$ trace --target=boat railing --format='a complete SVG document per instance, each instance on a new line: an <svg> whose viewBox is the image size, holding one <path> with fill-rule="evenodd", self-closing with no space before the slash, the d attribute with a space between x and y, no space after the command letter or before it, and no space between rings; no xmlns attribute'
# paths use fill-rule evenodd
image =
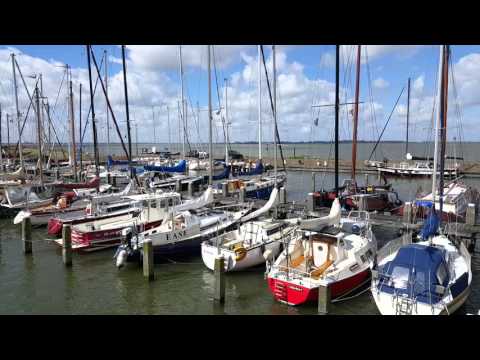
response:
<svg viewBox="0 0 480 360"><path fill-rule="evenodd" d="M400 249L404 244L405 246L405 240L403 236L398 238L397 238L390 241L377 251L376 255L377 257L377 263L382 261L384 259Z"/></svg>

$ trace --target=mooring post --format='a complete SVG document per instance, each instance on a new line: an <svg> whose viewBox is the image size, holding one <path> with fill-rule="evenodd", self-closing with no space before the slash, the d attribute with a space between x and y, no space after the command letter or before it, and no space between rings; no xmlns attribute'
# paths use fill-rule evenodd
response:
<svg viewBox="0 0 480 360"><path fill-rule="evenodd" d="M225 282L224 275L225 277L224 259L224 255L217 255L215 259L214 267L215 281L215 287L214 300L218 301L223 304L225 300Z"/></svg>
<svg viewBox="0 0 480 360"><path fill-rule="evenodd" d="M403 222L409 224L413 223L412 222L412 203L410 202L406 202L404 203L403 216Z"/></svg>
<svg viewBox="0 0 480 360"><path fill-rule="evenodd" d="M287 202L287 194L286 189L285 187L281 187L279 193L279 202L282 204L286 204Z"/></svg>
<svg viewBox="0 0 480 360"><path fill-rule="evenodd" d="M313 212L315 209L314 193L309 193L307 197L307 210Z"/></svg>
<svg viewBox="0 0 480 360"><path fill-rule="evenodd" d="M107 175L107 184L112 185L112 181L110 172L108 172Z"/></svg>
<svg viewBox="0 0 480 360"><path fill-rule="evenodd" d="M22 220L22 236L23 250L24 254L32 254L32 238L31 225L31 221L30 217L27 217Z"/></svg>
<svg viewBox="0 0 480 360"><path fill-rule="evenodd" d="M369 176L367 172L365 175L365 186L368 186L369 182Z"/></svg>
<svg viewBox="0 0 480 360"><path fill-rule="evenodd" d="M315 172L312 172L312 192L313 192L317 191L315 190L316 186L315 181Z"/></svg>
<svg viewBox="0 0 480 360"><path fill-rule="evenodd" d="M222 183L222 194L225 199L228 195L228 183L226 182L224 183Z"/></svg>
<svg viewBox="0 0 480 360"><path fill-rule="evenodd" d="M191 198L193 197L193 183L191 180L188 184L187 195L190 199Z"/></svg>
<svg viewBox="0 0 480 360"><path fill-rule="evenodd" d="M150 239L145 239L143 243L143 275L150 281L154 280L154 260L153 249L152 240Z"/></svg>
<svg viewBox="0 0 480 360"><path fill-rule="evenodd" d="M476 221L476 207L474 203L469 203L467 208L466 217L466 224L471 225L475 225Z"/></svg>
<svg viewBox="0 0 480 360"><path fill-rule="evenodd" d="M117 187L117 177L114 175L112 178L112 185L113 187Z"/></svg>
<svg viewBox="0 0 480 360"><path fill-rule="evenodd" d="M68 267L72 266L72 253L71 232L71 225L69 224L64 224L62 230L62 257L64 265Z"/></svg>
<svg viewBox="0 0 480 360"><path fill-rule="evenodd" d="M244 203L246 198L246 189L245 187L241 187L239 190L239 201L240 203Z"/></svg>
<svg viewBox="0 0 480 360"><path fill-rule="evenodd" d="M181 192L181 181L179 180L177 180L175 184L175 191L179 193Z"/></svg>
<svg viewBox="0 0 480 360"><path fill-rule="evenodd" d="M321 314L328 314L330 309L331 297L331 291L330 287L328 285L324 286L319 286L318 291L318 313Z"/></svg>

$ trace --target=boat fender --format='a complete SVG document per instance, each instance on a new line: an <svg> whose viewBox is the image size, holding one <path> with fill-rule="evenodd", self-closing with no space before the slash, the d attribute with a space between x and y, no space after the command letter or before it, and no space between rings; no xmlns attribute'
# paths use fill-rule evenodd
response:
<svg viewBox="0 0 480 360"><path fill-rule="evenodd" d="M239 247L234 250L236 256L235 260L238 261L240 261L244 259L245 258L247 254L247 250L243 247Z"/></svg>
<svg viewBox="0 0 480 360"><path fill-rule="evenodd" d="M360 226L357 224L353 224L351 229L353 234L359 234L360 232Z"/></svg>

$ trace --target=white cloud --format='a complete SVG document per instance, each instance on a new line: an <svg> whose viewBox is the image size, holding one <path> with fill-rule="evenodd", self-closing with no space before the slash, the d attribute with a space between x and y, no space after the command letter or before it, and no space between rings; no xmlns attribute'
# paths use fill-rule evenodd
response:
<svg viewBox="0 0 480 360"><path fill-rule="evenodd" d="M384 79L380 77L376 79L373 82L374 87L380 89L384 89L390 86L389 82Z"/></svg>

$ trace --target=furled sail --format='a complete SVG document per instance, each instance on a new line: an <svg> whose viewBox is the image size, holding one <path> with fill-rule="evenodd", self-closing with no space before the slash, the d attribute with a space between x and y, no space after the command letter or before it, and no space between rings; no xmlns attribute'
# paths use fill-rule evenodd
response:
<svg viewBox="0 0 480 360"><path fill-rule="evenodd" d="M300 228L304 230L315 230L325 226L335 225L339 225L341 216L341 208L340 203L338 198L334 199L329 215L324 217L305 220L300 220L299 223Z"/></svg>

